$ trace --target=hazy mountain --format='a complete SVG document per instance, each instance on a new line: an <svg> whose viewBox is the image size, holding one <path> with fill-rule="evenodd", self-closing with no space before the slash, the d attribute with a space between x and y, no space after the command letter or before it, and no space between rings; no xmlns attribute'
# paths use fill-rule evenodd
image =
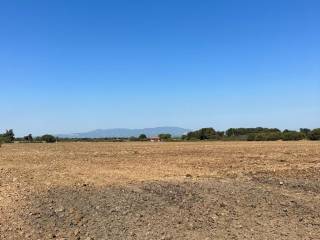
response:
<svg viewBox="0 0 320 240"><path fill-rule="evenodd" d="M149 137L152 137L157 136L162 133L168 133L172 135L173 136L180 136L187 133L187 132L192 131L191 130L178 127L157 127L155 128L133 129L122 128L108 129L99 129L87 132L70 134L60 134L56 135L59 137L68 138L95 138L116 137L129 137L133 136L137 137L141 134L145 134Z"/></svg>

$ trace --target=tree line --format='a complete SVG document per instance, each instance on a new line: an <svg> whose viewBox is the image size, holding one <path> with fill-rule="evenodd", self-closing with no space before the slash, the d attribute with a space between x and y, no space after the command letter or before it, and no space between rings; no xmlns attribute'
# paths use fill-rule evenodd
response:
<svg viewBox="0 0 320 240"><path fill-rule="evenodd" d="M3 143L13 143L14 141L24 143L40 143L44 142L48 143L63 142L94 142L109 141L113 142L132 141L146 141L151 140L145 134L141 134L137 137L123 138L112 137L108 138L109 137L103 138L61 138L48 134L46 134L42 136L33 137L33 135L29 134L23 137L15 137L15 135L12 129L8 130L6 130L4 134L0 134L0 146L2 142ZM170 141L176 139L171 136L171 134L163 133L164 134L159 134L158 137L159 141Z"/></svg>
<svg viewBox="0 0 320 240"><path fill-rule="evenodd" d="M256 128L230 128L225 131L217 131L213 128L202 128L198 130L192 131L181 137L172 137L171 134L165 133L159 134L156 140L163 141L192 141L211 140L234 141L274 141L281 140L285 141L310 140L320 140L320 127L312 130L307 128L302 128L298 131L291 130L287 130L282 131L276 128L266 128L258 127ZM59 141L63 142L80 141L92 141L90 142L107 141L117 142L126 141L147 141L156 139L154 138L148 138L144 133L137 137L123 138L59 138L49 134L46 134L42 136L33 137L31 133L21 138L16 138L12 129L10 129L1 134L0 135L0 147L2 143L12 143L15 141L27 143L35 143L40 142L53 143Z"/></svg>
<svg viewBox="0 0 320 240"><path fill-rule="evenodd" d="M303 140L303 139L310 140L320 140L320 128L314 129L300 128L299 131L290 130L286 129L287 130L282 131L276 128L266 128L258 127L256 128L230 128L226 131L217 131L212 128L202 128L202 129L190 132L186 135L182 136L182 139L189 140L236 140L259 141L273 141L282 140L286 141Z"/></svg>
<svg viewBox="0 0 320 240"><path fill-rule="evenodd" d="M48 134L46 134L42 136L33 137L32 134L29 134L25 136L22 138L15 137L15 135L12 129L8 130L7 130L2 134L0 134L0 144L3 143L13 143L14 141L23 142L34 142L32 143L43 142L52 143L57 141L57 138L52 135Z"/></svg>

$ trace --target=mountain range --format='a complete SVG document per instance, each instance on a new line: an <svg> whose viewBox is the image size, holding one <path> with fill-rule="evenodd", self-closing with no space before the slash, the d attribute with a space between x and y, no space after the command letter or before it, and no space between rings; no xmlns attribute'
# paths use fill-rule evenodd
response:
<svg viewBox="0 0 320 240"><path fill-rule="evenodd" d="M156 127L154 128L132 129L125 128L103 129L97 129L92 131L79 133L67 134L60 134L56 135L57 137L66 138L104 138L119 137L123 138L132 137L137 137L141 134L145 134L148 137L153 137L157 136L162 133L168 133L172 135L173 136L178 137L191 131L192 130L178 127Z"/></svg>

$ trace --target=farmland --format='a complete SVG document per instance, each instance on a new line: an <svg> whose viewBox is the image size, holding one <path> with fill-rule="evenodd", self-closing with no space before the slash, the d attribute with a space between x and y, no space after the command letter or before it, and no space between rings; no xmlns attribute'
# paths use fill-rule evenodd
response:
<svg viewBox="0 0 320 240"><path fill-rule="evenodd" d="M272 142L205 142L152 143L148 142L94 143L5 144L0 149L0 239L189 239L319 239L320 233L320 141Z"/></svg>

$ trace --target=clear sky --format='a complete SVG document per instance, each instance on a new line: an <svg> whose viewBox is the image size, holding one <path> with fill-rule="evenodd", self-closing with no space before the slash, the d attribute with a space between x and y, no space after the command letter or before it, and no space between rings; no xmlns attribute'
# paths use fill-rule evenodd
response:
<svg viewBox="0 0 320 240"><path fill-rule="evenodd" d="M132 128L163 126L179 126L193 129L210 126L220 130L232 127L253 127L258 126L296 129L300 127L320 128L320 1L316 0L192 0L161 0L156 1L122 0L49 0L2 0L0 7L0 129L13 128L17 135L52 133L71 133L103 128L125 127Z"/></svg>

